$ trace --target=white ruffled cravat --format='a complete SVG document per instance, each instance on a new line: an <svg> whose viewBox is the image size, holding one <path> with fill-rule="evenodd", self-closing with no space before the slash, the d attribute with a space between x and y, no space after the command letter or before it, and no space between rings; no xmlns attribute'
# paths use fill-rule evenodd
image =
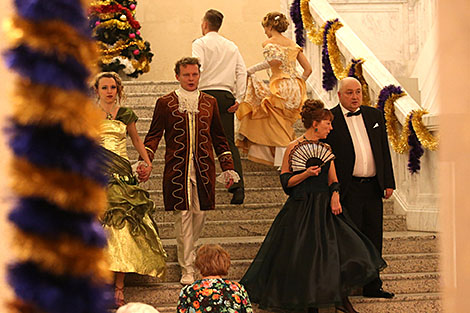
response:
<svg viewBox="0 0 470 313"><path fill-rule="evenodd" d="M188 91L184 89L181 86L175 91L178 97L179 106L178 110L183 113L185 112L190 113L198 113L198 104L200 92L198 91L200 90Z"/></svg>

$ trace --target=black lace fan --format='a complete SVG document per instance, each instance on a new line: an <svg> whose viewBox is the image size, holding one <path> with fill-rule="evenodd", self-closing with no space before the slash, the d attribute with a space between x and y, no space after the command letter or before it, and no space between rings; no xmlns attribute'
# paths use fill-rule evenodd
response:
<svg viewBox="0 0 470 313"><path fill-rule="evenodd" d="M325 144L320 142L316 143L312 141L307 140L300 143L293 148L290 153L289 158L291 167L293 172L298 171L304 170L312 166L322 166L329 161L334 159L335 157L330 148Z"/></svg>

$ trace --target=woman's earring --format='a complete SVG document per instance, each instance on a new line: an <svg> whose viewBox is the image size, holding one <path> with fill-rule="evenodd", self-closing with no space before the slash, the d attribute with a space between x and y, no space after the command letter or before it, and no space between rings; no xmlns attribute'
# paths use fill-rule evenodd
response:
<svg viewBox="0 0 470 313"><path fill-rule="evenodd" d="M315 128L314 131L317 132L318 130L318 128Z"/></svg>

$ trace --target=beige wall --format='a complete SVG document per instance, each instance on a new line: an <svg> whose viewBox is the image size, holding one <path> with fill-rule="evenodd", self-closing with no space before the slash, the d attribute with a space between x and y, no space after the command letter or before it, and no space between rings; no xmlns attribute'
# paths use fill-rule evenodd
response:
<svg viewBox="0 0 470 313"><path fill-rule="evenodd" d="M469 157L470 153L470 98L468 92L470 81L468 73L470 62L468 55L470 48L470 43L468 35L470 31L470 2L466 0L456 0L452 1L440 1L438 12L440 63L439 73L440 83L439 91L442 105L440 120L441 127L440 166L440 184L441 200L440 217L442 233L441 241L444 296L444 312L469 312L470 301L470 199L468 190L470 167Z"/></svg>
<svg viewBox="0 0 470 313"><path fill-rule="evenodd" d="M144 39L150 42L152 50L155 55L152 63L150 72L141 76L138 80L174 80L173 67L175 61L181 57L191 55L191 42L202 35L200 27L202 17L207 10L211 8L221 11L225 17L220 33L237 44L239 48L247 66L262 61L261 44L266 38L260 22L266 13L272 11L280 11L280 0L274 0L186 0L170 1L140 0L136 9L136 17L142 26L141 32Z"/></svg>
<svg viewBox="0 0 470 313"><path fill-rule="evenodd" d="M5 305L5 300L12 295L4 279L5 273L5 267L3 266L7 261L10 256L9 239L8 234L10 229L6 221L6 217L9 207L8 192L6 189L5 177L7 177L5 170L7 163L8 150L5 144L5 138L3 132L3 127L5 124L5 119L10 110L10 105L6 96L10 87L11 76L6 71L3 60L0 61L0 79L2 83L0 85L0 125L2 125L0 132L0 214L0 291L0 312L6 312ZM0 20L9 15L11 11L11 4L9 0L8 3L3 3L0 13ZM0 44L0 50L4 51L4 40L2 40Z"/></svg>

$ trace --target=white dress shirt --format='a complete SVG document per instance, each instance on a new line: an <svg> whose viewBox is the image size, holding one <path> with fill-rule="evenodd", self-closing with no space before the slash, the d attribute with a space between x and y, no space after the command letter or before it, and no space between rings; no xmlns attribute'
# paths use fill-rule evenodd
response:
<svg viewBox="0 0 470 313"><path fill-rule="evenodd" d="M201 65L201 75L199 85L199 90L225 90L231 92L239 103L242 101L246 90L246 67L238 48L233 42L213 31L208 33L204 36L195 40L192 45L192 56L199 58Z"/></svg>
<svg viewBox="0 0 470 313"><path fill-rule="evenodd" d="M342 111L353 142L353 145L355 153L355 162L353 172L353 176L358 177L372 177L376 175L376 168L372 150L362 114L348 117L346 116L349 111L341 105L340 106Z"/></svg>

